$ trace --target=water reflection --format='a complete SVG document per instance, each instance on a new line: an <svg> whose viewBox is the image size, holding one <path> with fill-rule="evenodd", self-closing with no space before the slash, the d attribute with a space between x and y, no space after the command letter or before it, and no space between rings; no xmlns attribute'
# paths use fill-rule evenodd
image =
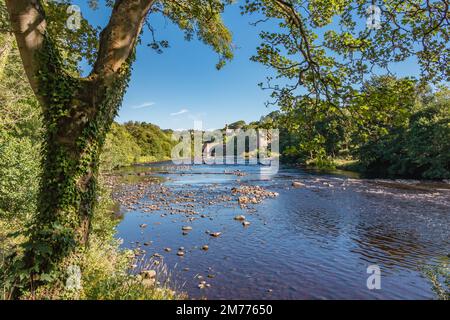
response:
<svg viewBox="0 0 450 320"><path fill-rule="evenodd" d="M267 176L261 166L197 166L177 168L164 164L129 169L128 174L140 174L146 177L161 177L161 184L148 186L140 201L126 214L118 229L119 237L124 239L124 246L133 247L136 243L153 242L145 248L148 255L160 253L179 283L185 283L185 289L192 298L296 299L303 298L434 298L429 284L422 275L418 267L425 263L434 263L437 257L447 255L450 250L450 204L449 189L440 185L425 190L419 184L412 188L400 188L381 182L349 178L341 173L334 175L284 168L275 176ZM241 208L230 190L239 185L258 185L280 194L277 198L265 200L261 203ZM382 269L382 290L372 291L365 286L367 276L366 269L369 264L378 264ZM176 255L176 250L166 254L163 248L175 248L185 247L186 255L181 258ZM251 225L245 228L233 218L238 214L245 215ZM199 276L212 286L202 290L198 288ZM292 180L300 180L305 185L301 188L292 188ZM184 234L180 228L185 225L191 226L193 230ZM208 234L212 231L221 232L221 236L215 239ZM138 227L142 222L149 226L142 230ZM203 245L209 245L209 251L200 250ZM159 208L150 210L145 209L157 204Z"/></svg>

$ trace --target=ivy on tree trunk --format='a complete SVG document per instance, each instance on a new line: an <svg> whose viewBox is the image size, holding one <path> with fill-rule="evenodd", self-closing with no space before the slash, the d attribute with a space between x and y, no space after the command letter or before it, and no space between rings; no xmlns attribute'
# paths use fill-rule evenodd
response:
<svg viewBox="0 0 450 320"><path fill-rule="evenodd" d="M61 56L46 29L45 14L39 0L8 0L7 4L12 27L16 37L26 72L31 85L42 106L45 131L42 162L43 172L41 182L37 215L29 230L28 240L24 246L24 257L18 260L15 266L20 277L28 279L27 285L31 284L31 289L57 278L59 263L71 254L83 249L88 239L91 219L96 201L96 188L100 153L107 133L119 108L128 83L136 43L146 16L154 1L118 1L114 7L110 22L101 34L97 60L91 73L87 78L75 77L65 70ZM16 290L14 295L19 296L20 292Z"/></svg>

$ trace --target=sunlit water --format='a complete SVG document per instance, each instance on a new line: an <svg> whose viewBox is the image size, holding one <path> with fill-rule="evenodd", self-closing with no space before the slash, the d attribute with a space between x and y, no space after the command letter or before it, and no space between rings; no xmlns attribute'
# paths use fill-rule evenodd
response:
<svg viewBox="0 0 450 320"><path fill-rule="evenodd" d="M448 184L434 184L357 179L341 174L322 174L293 169L282 168L277 175L271 175L265 166L195 166L176 171L169 163L135 167L133 171L150 171L166 180L162 184L170 190L170 195L163 195L169 204L157 211L145 212L139 206L155 203L147 197L142 198L135 210L128 210L118 228L118 237L124 239L123 247L134 248L136 240L141 244L152 240L152 245L144 247L148 256L158 252L171 271L173 279L192 298L223 299L377 299L381 298L400 299L435 298L429 283L420 269L426 264L435 264L441 257L450 254L450 190ZM236 200L208 204L222 196L231 196L231 189L242 184L258 185L279 193L279 197L266 199L261 203L242 210ZM381 290L369 290L366 285L368 266L374 264L381 268ZM239 214L245 215L251 225L245 228L232 218ZM174 207L194 209L198 214L170 213ZM171 198L196 198L188 208L186 203L171 203ZM212 286L199 290L199 275ZM291 181L301 181L306 187L294 189ZM184 236L180 227L190 225L193 229ZM205 231L222 232L221 237L213 238ZM185 257L179 257L176 253L179 247L185 247ZM246 172L245 176L225 174L235 170ZM208 251L200 250L204 244L210 246ZM138 226L144 223L148 225L144 230ZM159 186L148 186L158 191ZM169 246L172 252L164 251Z"/></svg>

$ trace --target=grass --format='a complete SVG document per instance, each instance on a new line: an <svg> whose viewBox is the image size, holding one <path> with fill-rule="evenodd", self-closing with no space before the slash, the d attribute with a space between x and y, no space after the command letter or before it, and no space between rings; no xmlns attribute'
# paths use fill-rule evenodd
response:
<svg viewBox="0 0 450 320"><path fill-rule="evenodd" d="M326 159L315 159L307 160L306 163L307 166L319 169L332 170L336 169L357 172L362 172L359 162L357 160L346 158L328 158Z"/></svg>
<svg viewBox="0 0 450 320"><path fill-rule="evenodd" d="M435 266L429 266L424 268L423 271L425 275L431 283L432 289L435 293L438 300L450 300L450 259L447 255L447 257L442 257L440 263Z"/></svg>
<svg viewBox="0 0 450 320"><path fill-rule="evenodd" d="M60 265L57 279L46 285L39 288L33 293L24 294L23 299L54 300L162 300L186 299L187 297L172 281L167 268L162 262L135 255L132 250L120 250L120 241L115 238L115 228L118 224L118 220L112 207L114 203L107 188L101 187L99 193L99 200L92 224L92 229L87 248L66 258ZM25 241L24 236L13 237L9 234L20 231L20 225L4 218L0 220L0 282L0 299L7 299L10 290L2 279L8 278L7 269L7 256L18 250L18 246ZM146 270L153 270L156 276L149 281L139 273Z"/></svg>

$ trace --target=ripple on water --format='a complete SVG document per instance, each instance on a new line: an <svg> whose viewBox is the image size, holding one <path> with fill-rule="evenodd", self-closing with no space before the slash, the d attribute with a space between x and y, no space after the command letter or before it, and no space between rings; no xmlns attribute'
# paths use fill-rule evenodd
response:
<svg viewBox="0 0 450 320"><path fill-rule="evenodd" d="M256 167L236 166L196 166L178 171L170 165L151 167L152 174L168 179L162 183L144 187L147 192L156 196L142 196L135 209L127 213L118 228L118 236L124 239L124 247L131 247L130 241L153 241L152 245L145 247L148 255L159 252L179 283L185 283L184 289L194 298L292 299L311 298L319 299L338 298L364 299L383 298L401 299L432 298L433 294L427 281L419 270L422 265L435 262L438 257L450 252L450 203L449 190L436 185L423 187L417 182L402 188L402 182L378 181L349 178L343 176L323 175L298 170L284 169L270 179ZM230 202L231 188L242 184L258 185L279 193L277 197L242 210L234 197ZM380 265L382 272L382 290L372 291L366 288L367 268L371 263ZM198 290L198 275L203 276L212 287ZM246 229L234 217L242 213L251 224ZM159 204L159 210L144 213L139 206ZM164 248L176 248L185 247L185 257L178 257L175 250L164 252ZM291 188L293 180L303 181L305 188ZM192 230L183 235L181 225L192 225ZM205 231L221 232L221 237L213 238ZM142 222L149 226L142 230L138 227ZM242 175L228 174L239 169ZM159 196L162 186L168 189ZM204 245L210 246L207 251L200 249ZM197 213L182 212L187 208Z"/></svg>

